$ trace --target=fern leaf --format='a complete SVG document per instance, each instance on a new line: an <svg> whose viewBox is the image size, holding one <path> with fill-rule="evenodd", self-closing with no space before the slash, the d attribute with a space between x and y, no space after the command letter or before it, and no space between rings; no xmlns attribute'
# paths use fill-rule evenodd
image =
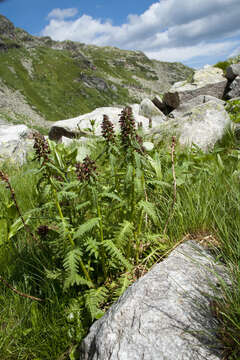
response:
<svg viewBox="0 0 240 360"><path fill-rule="evenodd" d="M132 266L129 262L124 256L121 252L112 241L113 240L105 240L103 243L103 245L106 249L110 256L118 260L121 264L125 266L127 270L129 270L133 267Z"/></svg>
<svg viewBox="0 0 240 360"><path fill-rule="evenodd" d="M153 158L149 156L149 161L152 167L152 168L155 172L157 180L160 180L161 181L163 176L162 173L162 169L161 162L159 156L160 155L155 155L155 156L154 160Z"/></svg>
<svg viewBox="0 0 240 360"><path fill-rule="evenodd" d="M99 218L97 217L98 218L93 218L84 223L79 226L73 237L73 239L80 237L87 232L91 231L99 222Z"/></svg>
<svg viewBox="0 0 240 360"><path fill-rule="evenodd" d="M114 291L113 298L115 301L123 294L130 284L130 280L128 278L128 274L124 274L124 275L120 277L119 282L119 287Z"/></svg>
<svg viewBox="0 0 240 360"><path fill-rule="evenodd" d="M79 211L85 207L90 205L91 204L90 201L87 201L83 203L76 206L76 210Z"/></svg>
<svg viewBox="0 0 240 360"><path fill-rule="evenodd" d="M157 222L158 224L158 219L154 204L147 201L141 200L138 205L140 209L142 209L144 213L148 215L156 226Z"/></svg>
<svg viewBox="0 0 240 360"><path fill-rule="evenodd" d="M82 256L81 252L79 248L75 248L75 249L70 250L67 254L63 262L64 269L68 272L71 273L78 273L78 258Z"/></svg>
<svg viewBox="0 0 240 360"><path fill-rule="evenodd" d="M101 194L101 198L106 197L111 199L116 200L120 202L122 201L121 198L114 193L105 192Z"/></svg>
<svg viewBox="0 0 240 360"><path fill-rule="evenodd" d="M118 246L122 248L126 241L126 240L130 240L128 239L133 236L133 224L130 222L126 220L123 220L125 221L121 224L119 229L115 236L116 244L117 242Z"/></svg>
<svg viewBox="0 0 240 360"><path fill-rule="evenodd" d="M92 284L88 281L78 274L74 273L70 273L66 279L65 278L64 285L64 291L65 291L70 287L76 285L87 285L88 287L92 287Z"/></svg>
<svg viewBox="0 0 240 360"><path fill-rule="evenodd" d="M88 310L91 317L92 321L95 319L100 317L103 313L99 307L105 300L107 296L108 292L106 288L104 287L100 287L96 289L87 290L84 295L85 301L85 305Z"/></svg>
<svg viewBox="0 0 240 360"><path fill-rule="evenodd" d="M99 245L96 239L92 238L93 237L88 237L85 242L84 245L86 246L86 250L90 255L90 256L94 255L95 259L98 259L99 255Z"/></svg>

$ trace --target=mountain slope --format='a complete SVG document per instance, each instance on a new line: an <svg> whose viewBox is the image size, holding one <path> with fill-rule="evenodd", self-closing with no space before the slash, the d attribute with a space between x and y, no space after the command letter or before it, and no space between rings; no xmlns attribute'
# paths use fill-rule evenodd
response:
<svg viewBox="0 0 240 360"><path fill-rule="evenodd" d="M138 102L145 97L149 97L165 92L174 82L186 79L191 75L193 70L179 63L167 63L148 59L141 51L130 51L109 47L101 47L69 41L57 42L48 37L35 37L16 27L7 19L0 14L0 88L1 92L0 103L0 117L12 122L24 122L28 124L43 127L48 126L48 122L76 116L90 111L97 107Z"/></svg>

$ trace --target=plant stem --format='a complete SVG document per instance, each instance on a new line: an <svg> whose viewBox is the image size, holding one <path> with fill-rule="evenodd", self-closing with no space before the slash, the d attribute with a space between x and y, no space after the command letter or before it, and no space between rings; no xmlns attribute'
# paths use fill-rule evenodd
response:
<svg viewBox="0 0 240 360"><path fill-rule="evenodd" d="M43 301L45 300L40 298L34 297L32 296L21 292L16 289L11 285L1 276L0 277L0 281L7 287L17 294L23 297L28 298L32 300L39 301Z"/></svg>
<svg viewBox="0 0 240 360"><path fill-rule="evenodd" d="M172 165L173 183L173 200L170 212L164 228L163 234L166 234L167 228L170 221L173 215L174 211L174 207L175 207L177 191L176 180L175 168L174 159L175 147L176 141L176 137L174 136L172 137L171 154Z"/></svg>
<svg viewBox="0 0 240 360"><path fill-rule="evenodd" d="M98 199L97 202L97 210L99 219L100 233L100 239L102 245L104 240L103 229L102 216L101 209L98 203ZM105 258L106 260L105 253L103 247L101 247L102 257L102 261L103 271L106 278L107 271L106 270Z"/></svg>

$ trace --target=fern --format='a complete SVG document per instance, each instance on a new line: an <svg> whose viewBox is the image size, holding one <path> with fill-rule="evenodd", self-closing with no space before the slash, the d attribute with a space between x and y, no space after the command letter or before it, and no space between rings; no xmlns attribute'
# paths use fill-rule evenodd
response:
<svg viewBox="0 0 240 360"><path fill-rule="evenodd" d="M113 300L115 301L123 294L130 284L130 281L128 277L128 273L121 276L118 281L119 281L119 285L115 291L114 290L113 296Z"/></svg>
<svg viewBox="0 0 240 360"><path fill-rule="evenodd" d="M86 246L86 250L89 254L90 256L94 255L95 259L98 259L99 255L99 245L96 239L92 238L93 237L88 237L85 242L84 245Z"/></svg>
<svg viewBox="0 0 240 360"><path fill-rule="evenodd" d="M155 205L154 204L147 201L145 201L141 200L138 205L138 206L143 212L149 216L155 225L157 225L158 221L158 217L155 209Z"/></svg>
<svg viewBox="0 0 240 360"><path fill-rule="evenodd" d="M99 218L97 217L98 218L93 218L89 220L83 224L80 225L74 235L73 238L74 239L81 237L84 234L92 230L99 222Z"/></svg>
<svg viewBox="0 0 240 360"><path fill-rule="evenodd" d="M92 320L100 318L103 314L99 306L104 302L107 296L108 292L106 288L104 287L100 287L98 288L85 291L84 296L85 302L85 306L87 309L90 315Z"/></svg>
<svg viewBox="0 0 240 360"><path fill-rule="evenodd" d="M71 191L65 191L63 190L59 192L58 195L58 201L62 202L60 201L64 200L73 200L77 198L78 196L75 192Z"/></svg>
<svg viewBox="0 0 240 360"><path fill-rule="evenodd" d="M118 231L115 235L115 241L118 247L123 248L126 242L129 241L129 238L133 237L133 230L134 228L132 223L126 220L124 220L124 221L120 226Z"/></svg>
<svg viewBox="0 0 240 360"><path fill-rule="evenodd" d="M132 269L132 265L129 262L124 256L121 252L112 241L113 240L104 240L103 245L110 256L114 259L114 258L116 259L128 270ZM112 260L111 258L110 261Z"/></svg>

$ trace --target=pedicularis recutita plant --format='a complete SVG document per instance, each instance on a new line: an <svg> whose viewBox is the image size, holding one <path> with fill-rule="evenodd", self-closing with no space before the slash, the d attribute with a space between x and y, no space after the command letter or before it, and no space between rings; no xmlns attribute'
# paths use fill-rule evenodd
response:
<svg viewBox="0 0 240 360"><path fill-rule="evenodd" d="M103 315L102 306L115 296L119 296L127 287L136 266L147 257L154 260L157 253L163 251L164 245L158 245L156 251L156 239L151 233L161 231L160 217L153 200L155 192L159 192L156 177L159 171L155 163L158 161L157 154L147 155L142 148L142 138L138 135L131 107L127 107L120 113L120 134L114 133L114 126L104 114L102 126L102 138L96 141L95 146L91 148L91 155L86 156L81 162L77 161L78 154L81 149L77 143L71 147L47 141L40 135L36 134L34 148L36 154L35 158L39 163L37 192L39 207L32 210L30 222L31 230L37 234L36 252L44 251L47 255L42 264L42 273L46 275L43 280L38 279L41 288L41 280L50 283L61 296L69 296L69 312L73 314L78 303L77 317L82 317L82 327L86 329L86 324ZM0 174L4 182L4 174Z"/></svg>

